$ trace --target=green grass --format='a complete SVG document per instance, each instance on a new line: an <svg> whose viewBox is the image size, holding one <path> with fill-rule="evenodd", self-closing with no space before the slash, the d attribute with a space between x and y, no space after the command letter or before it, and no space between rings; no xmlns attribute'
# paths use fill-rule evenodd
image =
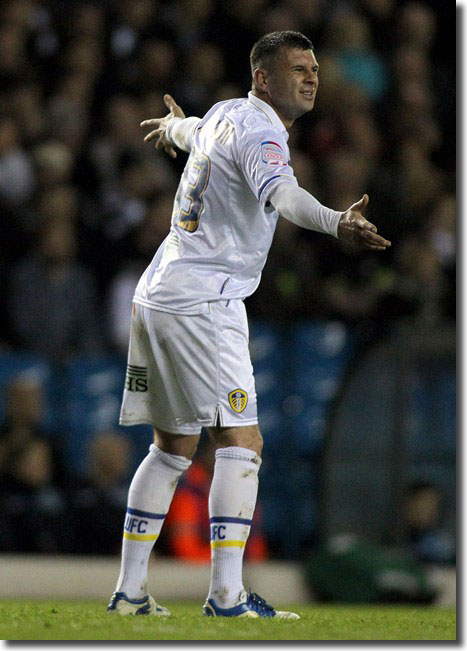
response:
<svg viewBox="0 0 467 651"><path fill-rule="evenodd" d="M302 620L290 621L265 619L253 620L200 617L200 605L180 603L166 604L172 611L171 618L110 616L105 611L105 604L101 602L37 601L0 600L0 639L9 640L361 640L456 640L456 614L454 609L443 609L428 607L408 607L293 605L288 607L301 615Z"/></svg>

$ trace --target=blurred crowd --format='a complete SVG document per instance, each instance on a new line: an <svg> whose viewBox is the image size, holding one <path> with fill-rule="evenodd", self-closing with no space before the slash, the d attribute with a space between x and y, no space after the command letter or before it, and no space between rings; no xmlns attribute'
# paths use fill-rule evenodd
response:
<svg viewBox="0 0 467 651"><path fill-rule="evenodd" d="M0 426L0 512L3 518L0 533L0 552L55 553L105 555L119 555L129 482L134 469L132 465L134 452L131 438L112 428L97 431L89 439L86 452L86 473L77 473L67 461L63 437L55 425L49 426L45 417L46 396L41 378L28 371L14 376L6 387L5 417ZM198 563L210 563L210 536L208 498L214 467L214 449L211 443L203 438L200 448L191 466L181 480L155 552ZM266 541L262 532L261 506L257 506L245 558L253 562L262 561L268 556Z"/></svg>
<svg viewBox="0 0 467 651"><path fill-rule="evenodd" d="M138 277L168 231L175 188L186 157L182 153L175 162L142 141L141 119L166 114L161 96L169 91L187 113L201 116L215 101L245 95L250 88L249 49L260 35L271 30L296 29L311 37L320 67L320 88L315 110L297 121L290 133L293 166L300 184L327 205L344 210L365 192L371 197L367 216L393 244L391 251L380 255L362 254L328 237L306 232L281 219L260 289L249 301L250 315L269 319L332 318L378 330L402 315L424 320L430 328L439 320L454 318L455 254L455 65L454 9L436 2L384 0L238 0L229 3L216 0L3 0L0 9L0 211L0 338L1 346L41 353L60 362L77 353L96 353L111 349L126 353L131 298Z"/></svg>
<svg viewBox="0 0 467 651"><path fill-rule="evenodd" d="M44 425L45 396L42 381L32 373L16 375L7 386L5 417L0 426L0 510L3 524L0 533L0 552L117 554L120 546L123 517L125 511L131 460L131 441L116 430L100 431L90 440L87 453L87 473L82 476L72 472L67 462L62 438L56 428Z"/></svg>
<svg viewBox="0 0 467 651"><path fill-rule="evenodd" d="M280 220L261 285L248 301L249 317L284 322L301 319L335 319L355 327L366 340L382 336L400 319L412 320L428 331L455 318L455 8L432 0L166 0L2 0L0 10L0 351L27 351L45 356L50 362L65 363L76 354L126 353L133 291L139 277L169 230L174 193L187 156L181 153L175 161L143 142L141 120L166 114L162 96L169 91L187 114L201 116L218 100L245 96L250 88L249 51L256 40L266 32L286 29L299 30L311 38L320 67L320 88L314 111L298 120L290 132L291 161L300 185L333 209L344 210L367 192L371 200L366 215L394 245L384 254L362 253L329 237L300 229L285 220ZM23 406L34 408L34 395L19 397L19 413L9 413L0 436L0 474L3 513L17 523L0 533L0 547L35 544L54 551L47 517L66 528L71 551L76 549L76 526L87 532L90 548L101 533L97 504L117 504L116 535L107 534L102 546L119 544L128 470L122 466L126 441L113 432L100 433L90 447L89 476L77 484L55 474L62 466L57 437L42 433ZM43 534L37 538L38 522L30 519L33 493L36 513L44 513ZM17 525L17 542L1 539L13 534Z"/></svg>

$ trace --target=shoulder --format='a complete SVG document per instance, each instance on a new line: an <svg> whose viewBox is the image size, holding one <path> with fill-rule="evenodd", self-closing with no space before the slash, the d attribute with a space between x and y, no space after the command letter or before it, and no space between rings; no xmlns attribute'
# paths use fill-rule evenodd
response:
<svg viewBox="0 0 467 651"><path fill-rule="evenodd" d="M251 134L253 138L262 133L273 134L282 139L281 132L273 126L267 116L252 105L247 98L236 98L215 103L202 119L201 125L204 124L214 116L219 119L226 119L235 125L237 131L246 136Z"/></svg>
<svg viewBox="0 0 467 651"><path fill-rule="evenodd" d="M220 101L213 105L201 119L199 126L200 128L215 116L220 117L218 118L224 117L231 113L238 103L242 103L242 98L238 99L233 99Z"/></svg>
<svg viewBox="0 0 467 651"><path fill-rule="evenodd" d="M237 128L237 133L242 148L249 148L252 146L261 145L262 142L271 140L277 143L281 148L286 149L286 142L282 132L275 126L271 122L266 114L256 108L245 98L241 103L232 108L231 114Z"/></svg>
<svg viewBox="0 0 467 651"><path fill-rule="evenodd" d="M264 159L269 149L282 153L284 156L288 156L288 151L287 144L282 132L266 121L259 121L255 117L255 121L249 122L244 125L244 129L239 140L239 150L248 155L256 153Z"/></svg>
<svg viewBox="0 0 467 651"><path fill-rule="evenodd" d="M232 118L238 126L241 126L245 134L255 136L264 132L281 134L271 123L267 116L256 108L246 99L246 98L241 100L231 109L230 114Z"/></svg>

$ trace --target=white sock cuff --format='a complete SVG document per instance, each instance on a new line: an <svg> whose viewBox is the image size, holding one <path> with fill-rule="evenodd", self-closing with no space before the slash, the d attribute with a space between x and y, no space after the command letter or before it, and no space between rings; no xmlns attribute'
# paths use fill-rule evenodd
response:
<svg viewBox="0 0 467 651"><path fill-rule="evenodd" d="M149 450L158 457L159 457L162 462L174 469L178 470L182 472L188 469L191 465L192 461L181 455L176 455L162 451L154 444L150 444Z"/></svg>
<svg viewBox="0 0 467 651"><path fill-rule="evenodd" d="M222 458L227 458L234 459L251 462L259 467L261 464L261 458L253 450L241 447L233 446L222 448L217 449L215 456L216 460Z"/></svg>

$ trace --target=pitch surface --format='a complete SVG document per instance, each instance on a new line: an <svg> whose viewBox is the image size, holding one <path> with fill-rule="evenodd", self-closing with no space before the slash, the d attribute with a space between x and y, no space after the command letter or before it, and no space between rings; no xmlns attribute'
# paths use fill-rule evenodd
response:
<svg viewBox="0 0 467 651"><path fill-rule="evenodd" d="M262 620L239 620L223 618L207 618L201 616L201 604L175 603L164 604L174 613L171 618L139 617L124 617L106 614L104 602L93 602L0 600L0 639L7 640L243 640L310 640L456 640L456 610L427 607L391 606L333 606L294 604L277 604L277 608L294 610L302 616L300 621Z"/></svg>

